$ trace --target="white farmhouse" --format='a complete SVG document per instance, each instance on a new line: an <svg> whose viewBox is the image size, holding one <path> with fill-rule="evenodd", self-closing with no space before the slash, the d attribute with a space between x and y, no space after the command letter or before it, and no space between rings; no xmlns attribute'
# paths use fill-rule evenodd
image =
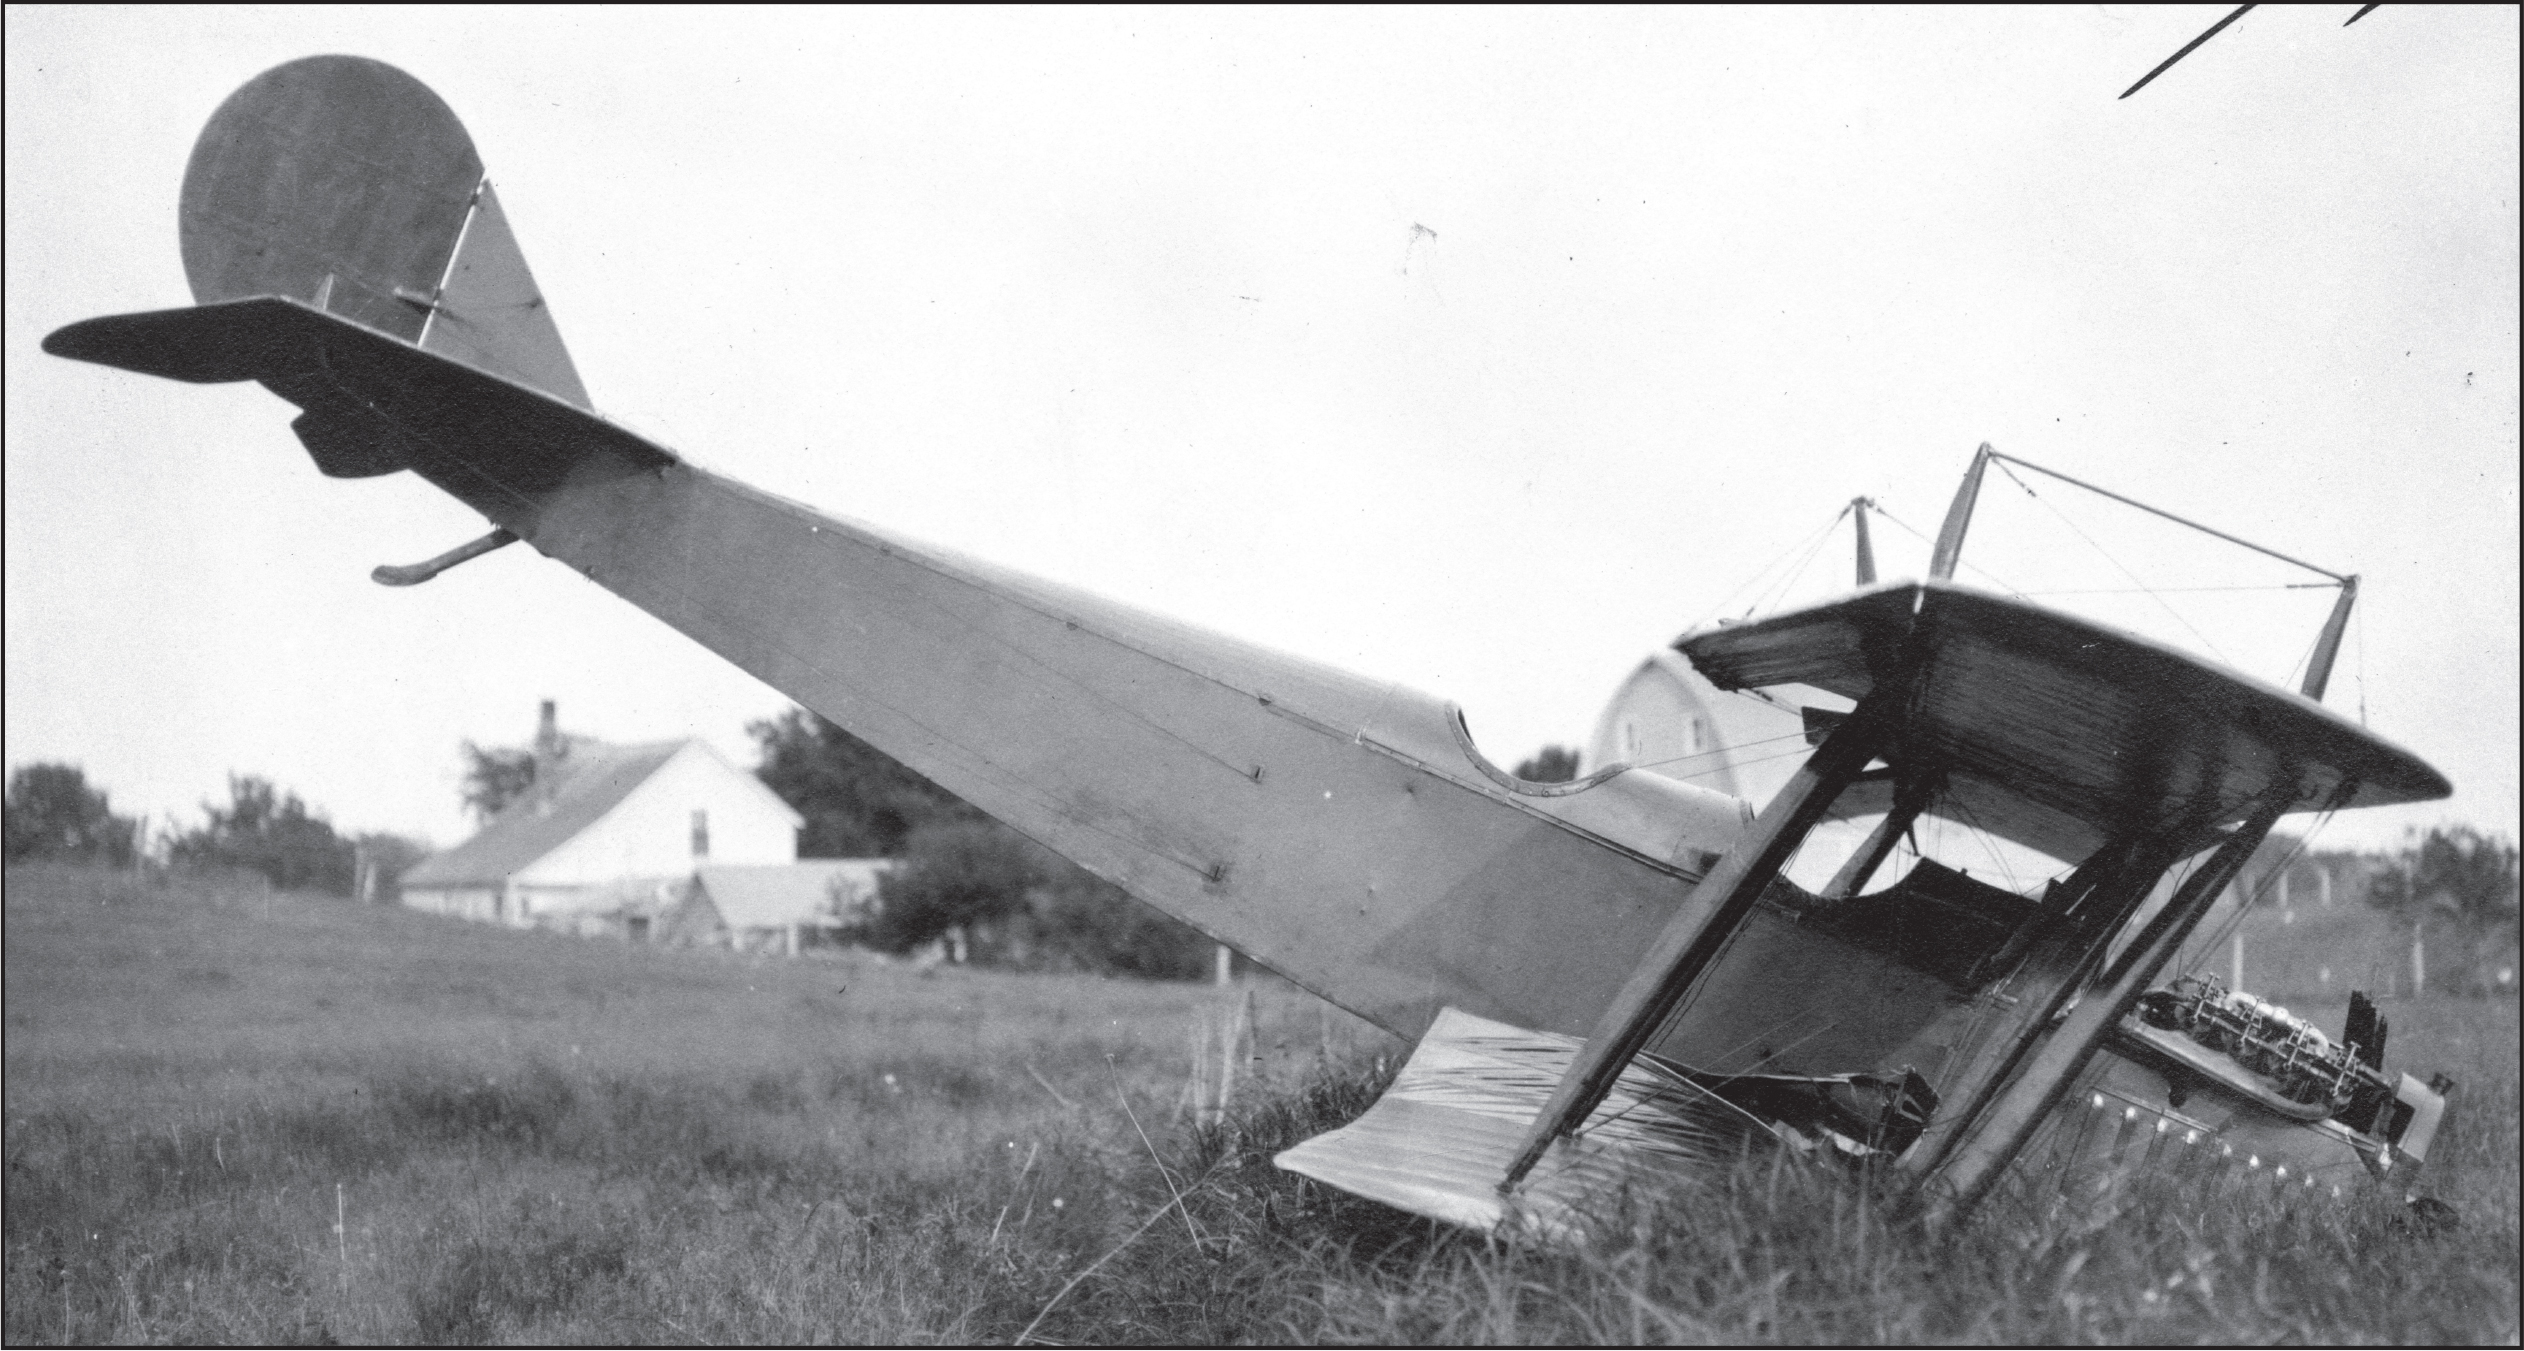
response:
<svg viewBox="0 0 2524 1351"><path fill-rule="evenodd" d="M803 819L754 775L736 767L700 739L618 746L558 733L553 704L546 700L536 741L535 784L467 841L421 862L400 879L404 903L414 908L511 926L618 932L639 937L683 903L698 868L713 864L784 865L796 862L796 838Z"/></svg>

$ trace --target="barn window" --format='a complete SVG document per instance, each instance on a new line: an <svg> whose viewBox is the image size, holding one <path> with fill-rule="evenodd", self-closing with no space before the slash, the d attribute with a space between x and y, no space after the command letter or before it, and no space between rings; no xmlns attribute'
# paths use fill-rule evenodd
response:
<svg viewBox="0 0 2524 1351"><path fill-rule="evenodd" d="M696 858L708 858L710 851L710 839L707 809L694 809L691 815L691 855Z"/></svg>

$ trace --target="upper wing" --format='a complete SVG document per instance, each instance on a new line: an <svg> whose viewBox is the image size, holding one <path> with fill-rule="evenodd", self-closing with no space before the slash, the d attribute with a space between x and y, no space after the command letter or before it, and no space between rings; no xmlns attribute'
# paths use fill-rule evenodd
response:
<svg viewBox="0 0 2524 1351"><path fill-rule="evenodd" d="M2193 833L2240 820L2253 802L2277 788L2306 810L2429 800L2452 791L2444 777L2414 755L2311 700L2148 639L2032 604L1941 582L1903 582L1755 622L1687 634L1674 645L1723 689L1803 682L1857 700L1906 663L1916 672L1900 733L1905 767L1941 775L1949 813L2065 860L2082 859L2109 838Z"/></svg>

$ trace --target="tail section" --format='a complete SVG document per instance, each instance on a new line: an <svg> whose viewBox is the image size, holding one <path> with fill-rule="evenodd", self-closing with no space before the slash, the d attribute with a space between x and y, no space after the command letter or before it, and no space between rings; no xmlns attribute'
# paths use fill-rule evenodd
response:
<svg viewBox="0 0 2524 1351"><path fill-rule="evenodd" d="M447 105L421 82L382 62L350 56L317 56L283 64L245 84L221 105L198 138L187 170L180 206L181 251L194 298L203 305L267 296L287 298L587 409L589 401L467 133Z"/></svg>
<svg viewBox="0 0 2524 1351"><path fill-rule="evenodd" d="M1150 902L1404 1036L1417 1036L1444 1005L1544 1032L1582 1033L1712 857L1744 828L1743 804L1650 775L1618 774L1539 792L1486 766L1453 709L1437 701L810 511L700 469L590 412L465 135L441 102L406 76L370 61L326 56L281 67L250 82L213 117L184 189L185 254L199 306L83 320L47 337L47 352L188 382L258 381L305 411L293 425L327 474L412 472L476 509L499 529L478 544L382 579L413 582L514 536L692 637L966 800Z"/></svg>

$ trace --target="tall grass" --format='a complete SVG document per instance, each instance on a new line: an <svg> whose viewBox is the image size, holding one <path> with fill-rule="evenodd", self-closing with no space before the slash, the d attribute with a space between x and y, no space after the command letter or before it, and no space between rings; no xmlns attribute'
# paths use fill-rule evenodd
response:
<svg viewBox="0 0 2524 1351"><path fill-rule="evenodd" d="M1971 1341L2507 1340L2516 1331L2516 1104L2514 1006L2407 1004L2394 1009L2397 1061L2447 1067L2467 1082L2427 1180L2465 1213L2450 1235L2412 1232L2394 1198L2275 1198L2238 1179L2155 1179L2098 1204L2071 1204L2036 1179L1947 1234L1908 1226L1887 1183L1763 1154L1667 1193L1626 1198L1596 1249L1576 1254L1482 1242L1277 1171L1271 1153L1365 1109L1403 1048L1289 990L1263 987L1235 1101L1206 1119L1190 1086L1192 1028L1230 1007L1205 988L666 952L472 926L320 899L158 886L84 872L12 870L7 877L6 1339L11 1342L657 1342L1042 1341Z"/></svg>

